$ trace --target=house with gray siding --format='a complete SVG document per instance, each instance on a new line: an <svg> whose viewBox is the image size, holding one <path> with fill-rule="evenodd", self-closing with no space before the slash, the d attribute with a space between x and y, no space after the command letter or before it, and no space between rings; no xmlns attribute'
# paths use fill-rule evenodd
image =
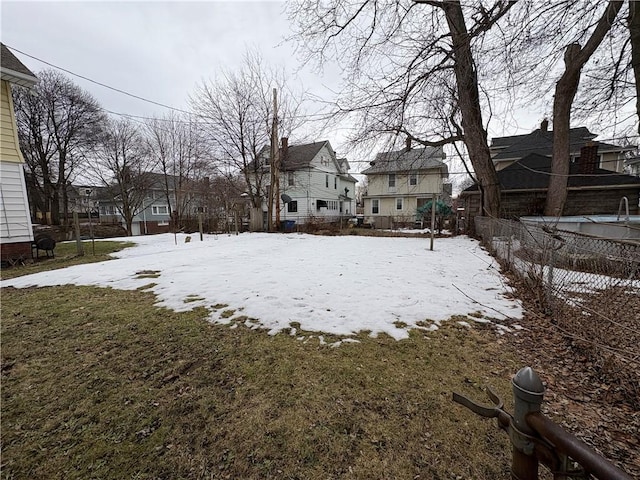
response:
<svg viewBox="0 0 640 480"><path fill-rule="evenodd" d="M165 233L170 231L172 216L172 212L179 211L182 219L196 216L199 210L204 208L200 186L193 181L185 180L180 184L180 177L158 173L147 172L143 174L142 188L135 204L132 226L132 235L137 235ZM99 190L98 196L95 200L101 223L117 223L126 227L117 194L111 194L109 187L93 187Z"/></svg>

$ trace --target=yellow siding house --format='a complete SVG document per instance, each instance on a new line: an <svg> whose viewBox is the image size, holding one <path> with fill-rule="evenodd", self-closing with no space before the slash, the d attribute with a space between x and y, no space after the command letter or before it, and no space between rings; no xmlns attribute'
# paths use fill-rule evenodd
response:
<svg viewBox="0 0 640 480"><path fill-rule="evenodd" d="M11 90L11 84L32 87L37 81L35 75L16 58L4 44L0 44L1 49L0 62L0 101L1 105L0 128L0 237L1 259L3 264L31 258L31 245L33 241L33 234L23 168L24 160L19 147L15 115L12 99Z"/></svg>

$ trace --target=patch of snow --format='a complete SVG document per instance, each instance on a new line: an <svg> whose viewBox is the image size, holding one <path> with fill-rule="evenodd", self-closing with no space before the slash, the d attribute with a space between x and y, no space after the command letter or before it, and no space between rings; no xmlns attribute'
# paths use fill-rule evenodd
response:
<svg viewBox="0 0 640 480"><path fill-rule="evenodd" d="M210 321L226 324L233 323L232 319L219 317L224 310L242 311L244 316L258 320L243 322L249 328L265 328L272 334L291 327L289 323L298 322L300 330L328 333L345 336L368 330L373 334L385 333L396 339L408 338L408 330L430 323L426 330L436 330L441 323L454 315L464 316L473 312L503 321L522 318L522 307L519 301L508 297L509 290L497 268L488 268L494 261L475 240L461 236L436 240L432 252L427 238L399 238L348 236L327 237L302 234L282 234L246 233L239 235L206 235L204 241L194 240L184 244L184 235L178 235L177 245L172 234L135 237L136 246L117 252L111 261L75 266L2 281L1 286L23 287L74 284L134 290L150 281L135 274L146 269L160 272L150 289L158 298L157 305L181 311L221 304L229 305L210 314ZM407 327L397 327L398 322L404 323Z"/></svg>

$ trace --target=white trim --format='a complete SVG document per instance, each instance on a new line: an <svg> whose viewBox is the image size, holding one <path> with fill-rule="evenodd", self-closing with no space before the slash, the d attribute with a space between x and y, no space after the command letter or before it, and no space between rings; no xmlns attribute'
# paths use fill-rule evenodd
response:
<svg viewBox="0 0 640 480"><path fill-rule="evenodd" d="M379 215L380 209L380 201L378 198L374 198L372 199L371 200L371 215ZM376 204L377 208L377 212L374 212L374 203Z"/></svg>
<svg viewBox="0 0 640 480"><path fill-rule="evenodd" d="M169 215L169 210L167 205L152 205L151 208L152 215L160 216L163 215ZM166 211L167 212L161 213L157 210L159 209L162 208L166 210Z"/></svg>

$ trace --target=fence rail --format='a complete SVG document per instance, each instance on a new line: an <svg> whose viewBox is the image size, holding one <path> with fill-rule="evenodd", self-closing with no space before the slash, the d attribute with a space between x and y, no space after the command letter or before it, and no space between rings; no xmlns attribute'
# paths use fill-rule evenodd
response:
<svg viewBox="0 0 640 480"><path fill-rule="evenodd" d="M539 463L545 465L552 472L554 480L564 480L570 478L589 479L592 475L601 480L631 480L631 476L611 463L577 438L563 429L540 412L544 394L544 388L540 377L529 367L524 367L513 377L512 384L514 403L514 412L513 416L503 410L503 401L489 388L487 392L494 405L488 406L479 404L457 393L453 393L453 401L465 406L480 416L497 419L498 427L508 432L512 445L512 463L511 468L512 478L518 480L537 480Z"/></svg>

